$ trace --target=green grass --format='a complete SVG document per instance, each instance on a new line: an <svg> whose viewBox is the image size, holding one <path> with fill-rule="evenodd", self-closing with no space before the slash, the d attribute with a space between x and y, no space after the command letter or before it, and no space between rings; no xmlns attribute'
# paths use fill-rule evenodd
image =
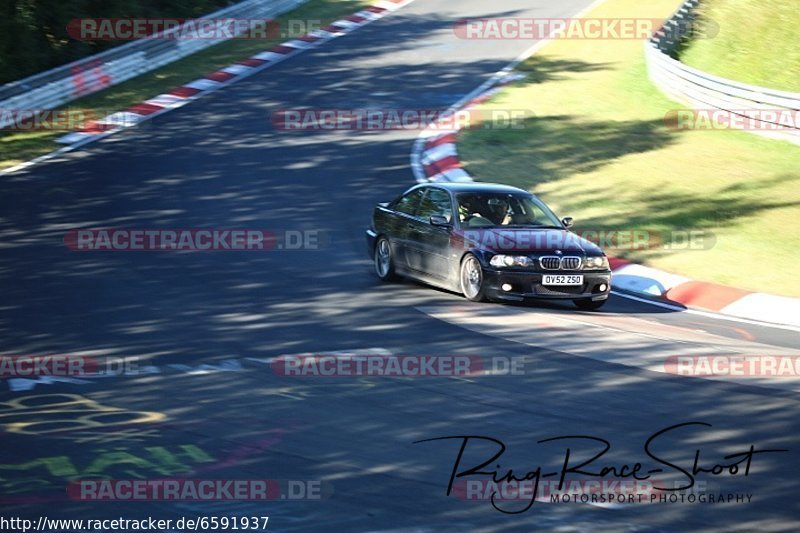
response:
<svg viewBox="0 0 800 533"><path fill-rule="evenodd" d="M287 38L278 38L267 40L233 40L217 45L161 68L95 94L71 102L63 108L92 110L92 116L102 117L113 112L123 110L133 105L191 81L279 44ZM62 147L54 141L67 132L61 131L37 131L33 132L0 132L0 171ZM277 18L281 28L287 27L283 23L289 20L320 21L323 26L373 3L365 0L311 0L305 4Z"/></svg>
<svg viewBox="0 0 800 533"><path fill-rule="evenodd" d="M698 9L701 25L705 20L714 27L719 26L719 34L710 39L698 39L690 41L681 53L681 60L691 66L727 78L755 85L795 92L800 92L800 7L796 2L784 0L704 0Z"/></svg>
<svg viewBox="0 0 800 533"><path fill-rule="evenodd" d="M519 68L529 77L508 87L483 107L490 109L530 109L536 115L525 120L523 129L470 129L460 135L460 153L469 170L483 180L504 182L536 192L561 215L575 216L577 229L705 230L716 234L716 243L710 250L687 250L609 251L613 254L691 277L760 291L800 296L800 285L795 281L800 235L800 147L743 132L725 131L676 131L665 126L664 117L671 110L683 107L665 98L648 80L641 41L561 41L553 42ZM667 17L678 5L680 0L609 0L595 9L588 17Z"/></svg>

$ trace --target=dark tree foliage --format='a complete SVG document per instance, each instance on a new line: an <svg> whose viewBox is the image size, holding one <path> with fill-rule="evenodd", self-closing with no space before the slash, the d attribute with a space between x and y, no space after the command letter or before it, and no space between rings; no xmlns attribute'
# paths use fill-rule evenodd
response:
<svg viewBox="0 0 800 533"><path fill-rule="evenodd" d="M89 18L159 18L188 18L201 16L237 2L239 0L0 0L0 83L7 83L108 49L123 43L110 41L83 42L72 39L67 32L67 25L72 19Z"/></svg>

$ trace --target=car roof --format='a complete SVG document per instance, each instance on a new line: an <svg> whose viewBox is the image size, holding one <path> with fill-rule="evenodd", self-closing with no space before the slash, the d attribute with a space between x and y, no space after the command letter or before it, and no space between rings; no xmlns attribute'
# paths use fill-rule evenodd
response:
<svg viewBox="0 0 800 533"><path fill-rule="evenodd" d="M428 186L436 186L455 193L464 192L506 193L515 194L522 194L529 195L531 192L515 187L502 184L482 182L438 182L423 184L417 187Z"/></svg>

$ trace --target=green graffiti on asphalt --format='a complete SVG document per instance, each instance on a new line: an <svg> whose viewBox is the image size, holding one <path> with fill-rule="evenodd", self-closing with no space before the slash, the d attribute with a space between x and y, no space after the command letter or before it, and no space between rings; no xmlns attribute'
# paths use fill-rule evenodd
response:
<svg viewBox="0 0 800 533"><path fill-rule="evenodd" d="M0 464L0 474L7 474L25 472L31 474L26 477L8 477L0 475L0 494L9 495L29 492L55 486L57 481L64 482L81 479L124 477L142 479L156 475L167 476L192 472L193 465L214 462L214 458L196 445L185 444L172 447L160 446L145 447L142 454L138 449L117 448L113 450L101 450L92 461L81 468L73 459L65 455L39 458L19 464Z"/></svg>

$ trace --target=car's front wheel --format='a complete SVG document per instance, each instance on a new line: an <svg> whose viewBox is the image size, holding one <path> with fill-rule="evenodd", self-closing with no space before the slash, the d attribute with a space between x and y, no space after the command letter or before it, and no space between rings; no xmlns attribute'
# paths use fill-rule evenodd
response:
<svg viewBox="0 0 800 533"><path fill-rule="evenodd" d="M381 237L376 244L374 254L374 261L376 273L382 281L391 281L396 279L395 270L391 247L387 238Z"/></svg>
<svg viewBox="0 0 800 533"><path fill-rule="evenodd" d="M461 263L460 278L461 291L468 300L477 302L485 300L484 276L482 266L476 257L472 254L468 254Z"/></svg>
<svg viewBox="0 0 800 533"><path fill-rule="evenodd" d="M573 301L578 308L582 310L586 310L590 311L599 309L605 304L607 300L578 299Z"/></svg>

